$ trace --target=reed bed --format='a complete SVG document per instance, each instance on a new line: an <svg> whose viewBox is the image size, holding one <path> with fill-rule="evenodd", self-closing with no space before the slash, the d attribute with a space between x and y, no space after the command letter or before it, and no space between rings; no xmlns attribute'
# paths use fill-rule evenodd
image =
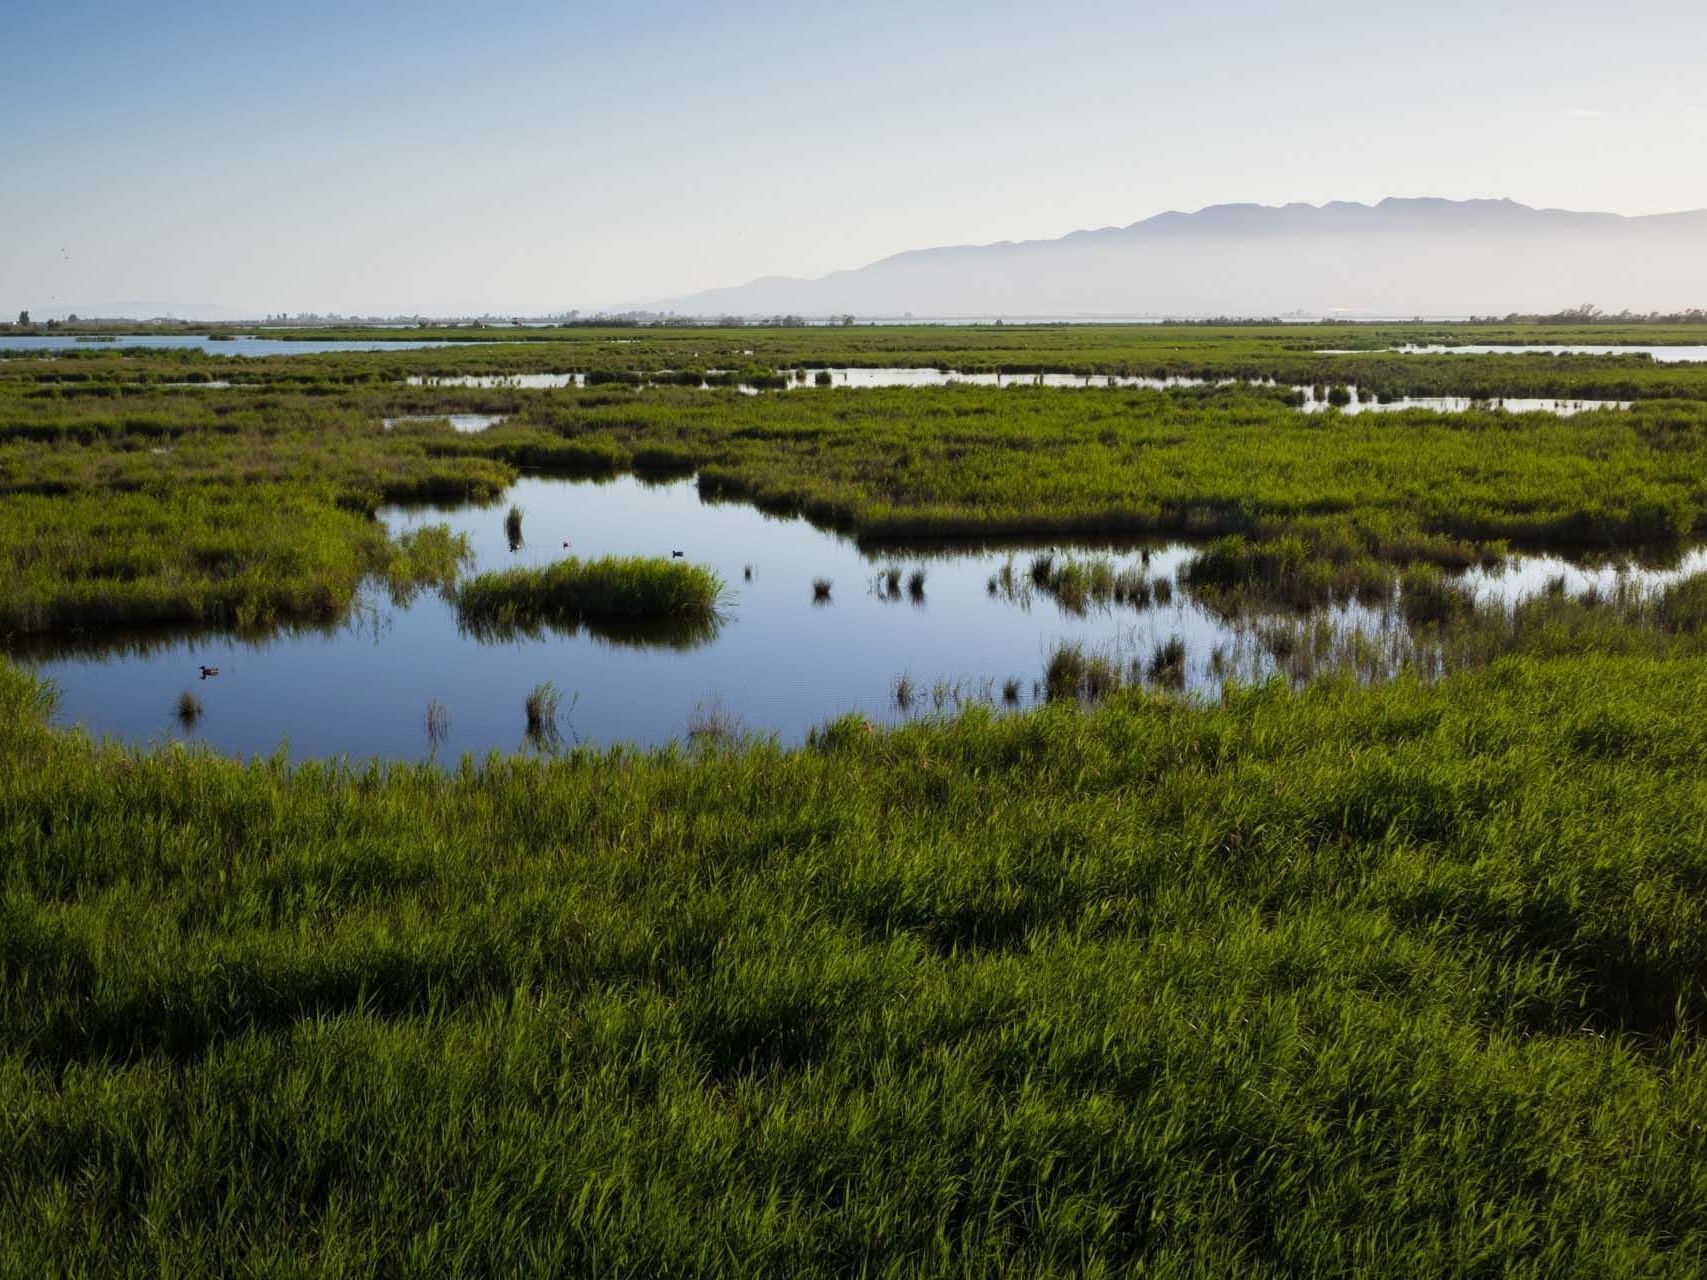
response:
<svg viewBox="0 0 1707 1280"><path fill-rule="evenodd" d="M466 625L555 623L572 624L587 620L704 619L714 617L726 591L720 578L708 568L684 562L652 557L605 557L591 561L571 557L541 568L521 567L481 574L462 583L454 593L458 613Z"/></svg>

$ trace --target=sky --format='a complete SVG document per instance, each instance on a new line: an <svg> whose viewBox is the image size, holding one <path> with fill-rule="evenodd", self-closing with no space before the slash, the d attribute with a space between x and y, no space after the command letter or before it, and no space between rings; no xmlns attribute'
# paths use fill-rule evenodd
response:
<svg viewBox="0 0 1707 1280"><path fill-rule="evenodd" d="M1386 196L1509 197L1528 204L1637 214L1707 207L1707 5L1698 0L1430 0L1200 0L1192 4L916 0L912 3L518 2L150 3L55 0L12 6L0 30L0 77L10 104L0 135L0 317L126 301L217 305L245 313L533 314L641 303L770 274L814 277L915 247L1049 237L1222 202L1373 201Z"/></svg>

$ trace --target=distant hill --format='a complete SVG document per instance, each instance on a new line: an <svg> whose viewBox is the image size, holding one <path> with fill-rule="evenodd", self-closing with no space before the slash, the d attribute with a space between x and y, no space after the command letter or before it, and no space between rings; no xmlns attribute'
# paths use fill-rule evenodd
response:
<svg viewBox="0 0 1707 1280"><path fill-rule="evenodd" d="M647 305L687 315L772 314L950 317L987 316L1266 316L1290 313L1398 316L1554 312L1588 302L1608 310L1671 311L1707 306L1707 210L1640 217L1532 208L1510 200L1389 199L1374 204L1216 205L1193 213L1167 212L1124 227L1077 231L1057 239L914 250L815 280L771 277Z"/></svg>

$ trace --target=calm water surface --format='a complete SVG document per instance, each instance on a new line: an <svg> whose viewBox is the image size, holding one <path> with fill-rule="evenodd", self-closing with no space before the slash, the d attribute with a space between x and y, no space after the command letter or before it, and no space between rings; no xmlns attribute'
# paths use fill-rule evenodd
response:
<svg viewBox="0 0 1707 1280"><path fill-rule="evenodd" d="M157 349L194 349L216 355L261 357L352 352L384 352L443 347L490 345L484 342L413 341L409 340L286 340L249 336L221 339L192 335L118 335L110 340L80 340L73 336L0 336L0 352L64 351L69 350L110 351L128 348Z"/></svg>
<svg viewBox="0 0 1707 1280"><path fill-rule="evenodd" d="M814 371L804 380L790 379L788 390L819 390L843 388L938 387L962 385L997 387L1039 386L1069 389L1126 388L1165 389L1208 386L1208 380L1188 377L1160 378L1049 373L1029 374L961 373L935 368L832 368L829 388L817 384ZM1620 410L1630 408L1630 401L1506 397L1476 400L1465 397L1407 397L1384 400L1362 396L1353 384L1350 403L1338 407L1343 413L1386 412L1421 409L1443 412L1462 412L1472 408L1501 409L1511 412L1546 412L1565 416L1599 409ZM474 388L548 389L587 385L583 374L568 372L494 375L413 376L406 380L409 385ZM1304 412L1322 412L1332 407L1313 385L1289 388L1300 395ZM1279 384L1270 378L1242 384L1272 388ZM1241 385L1241 380L1225 379L1214 385Z"/></svg>
<svg viewBox="0 0 1707 1280"><path fill-rule="evenodd" d="M1657 363L1692 363L1707 362L1707 345L1660 345L1656 346L1568 344L1563 345L1485 344L1451 345L1437 344L1427 345L1409 344L1383 350L1412 354L1522 355L1526 354L1609 356L1645 355ZM1324 350L1316 354L1343 355L1374 354L1368 350Z"/></svg>
<svg viewBox="0 0 1707 1280"><path fill-rule="evenodd" d="M964 699L1002 703L1002 682L1015 680L1026 705L1056 643L1070 640L1141 662L1173 635L1187 644L1186 688L1211 693L1220 685L1214 655L1248 678L1275 670L1259 620L1227 623L1176 590L1170 603L1139 610L1124 605L1073 616L1041 593L1022 601L989 592L989 579L1011 560L1021 580L1037 547L877 554L799 520L770 518L743 504L705 504L691 481L652 485L629 476L605 483L524 478L491 507L386 510L381 517L395 531L443 522L471 536L480 569L606 554L669 555L674 549L718 572L730 586L724 621L709 635L606 636L586 631L488 643L460 632L453 609L434 592L400 604L374 589L345 623L322 629L286 630L261 641L207 633L71 637L15 650L60 688L58 720L140 744L187 738L239 756L286 749L293 758L336 756L455 760L462 754L525 749L524 698L547 679L563 692L563 742L661 744L681 738L710 712L793 743L830 718L854 710L885 722L903 718L894 696L896 678L908 675L917 691L911 715L951 709ZM1572 591L1618 581L1615 568L1583 568L1536 556L1502 573L1471 576L1477 595L1514 601L1561 574ZM1316 622L1340 635L1360 630L1375 649L1398 653L1406 637L1391 613L1352 606L1323 611ZM922 601L889 598L875 580L890 563L927 574ZM1191 549L1177 543L1152 547L1147 570L1153 582L1173 581ZM174 704L185 689L200 697L206 712L191 730L176 722ZM524 546L512 552L503 525L511 502L524 508ZM436 745L425 731L428 703L437 701L448 714L448 734ZM1655 581L1707 565L1697 551L1669 570L1635 575ZM1139 566L1140 553L1130 545L1109 549L1123 565ZM815 577L833 581L830 603L813 603ZM198 679L200 664L219 667L217 678Z"/></svg>

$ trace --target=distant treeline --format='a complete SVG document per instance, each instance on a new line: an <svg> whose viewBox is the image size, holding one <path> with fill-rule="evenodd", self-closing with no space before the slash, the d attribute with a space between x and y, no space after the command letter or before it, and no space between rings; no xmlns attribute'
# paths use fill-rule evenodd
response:
<svg viewBox="0 0 1707 1280"><path fill-rule="evenodd" d="M1600 324L1679 324L1707 322L1707 309L1698 308L1666 313L1657 312L1639 313L1626 310L1615 313L1606 312L1590 303L1578 307L1550 314L1526 314L1514 313L1501 317L1471 317L1468 323L1475 324L1509 323L1514 324L1589 325Z"/></svg>

